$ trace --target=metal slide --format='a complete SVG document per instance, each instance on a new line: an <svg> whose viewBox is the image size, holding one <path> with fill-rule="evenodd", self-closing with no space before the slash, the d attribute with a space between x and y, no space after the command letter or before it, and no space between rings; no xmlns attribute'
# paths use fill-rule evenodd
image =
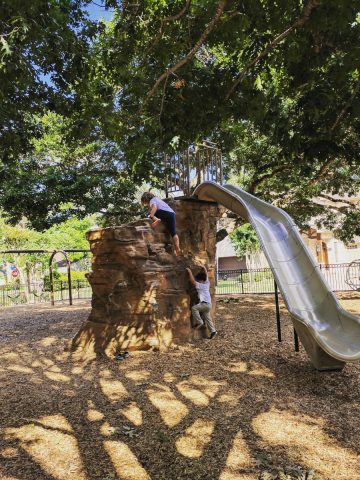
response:
<svg viewBox="0 0 360 480"><path fill-rule="evenodd" d="M237 214L252 224L257 234L294 325L300 339L314 366L319 370L342 369L346 362L360 361L360 318L346 311L341 307L324 278L317 263L307 248L292 219L286 212L255 197L238 187L230 185L221 186L213 182L204 182L197 187L194 194L200 200L214 201Z"/></svg>

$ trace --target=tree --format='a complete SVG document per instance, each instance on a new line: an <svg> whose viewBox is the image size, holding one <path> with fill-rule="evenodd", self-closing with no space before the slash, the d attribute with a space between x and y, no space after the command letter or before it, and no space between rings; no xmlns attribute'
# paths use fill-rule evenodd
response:
<svg viewBox="0 0 360 480"><path fill-rule="evenodd" d="M358 53L360 25L359 1L347 0L322 2L315 0L274 2L219 0L120 2L114 0L106 3L117 10L114 19L100 36L94 47L92 63L87 81L80 87L85 109L103 110L96 118L104 135L117 141L138 174L146 177L151 169L162 175L158 152L168 149L171 138L178 137L184 146L205 137L218 142L226 153L227 167L233 171L246 171L248 189L265 200L273 201L287 210L302 227L312 215L327 212L310 199L322 194L347 194L359 189L359 145L360 79L358 67ZM350 204L346 216L358 217L358 209ZM348 220L348 234L358 234L358 228Z"/></svg>
<svg viewBox="0 0 360 480"><path fill-rule="evenodd" d="M30 151L29 139L37 134L37 126L32 115L43 113L49 109L64 113L70 111L74 105L74 85L81 80L87 67L91 40L100 27L94 22L90 22L85 9L90 0L34 0L30 1L14 0L2 0L0 11L0 100L1 104L0 125L0 180L7 177L6 166L11 162L17 162L19 155Z"/></svg>
<svg viewBox="0 0 360 480"><path fill-rule="evenodd" d="M88 249L88 243L85 235L87 231L95 225L97 220L95 216L87 217L79 220L75 216L64 222L50 228L41 233L30 228L26 219L22 219L22 221L15 226L10 224L5 215L0 215L0 250L48 250L50 251L62 249ZM20 274L20 282L24 284L29 284L34 276L35 270L39 268L42 272L48 268L49 254L29 253L23 253L21 254L2 254L1 257L6 262L15 264ZM78 252L69 254L71 261L77 261L87 256L86 252Z"/></svg>
<svg viewBox="0 0 360 480"><path fill-rule="evenodd" d="M10 220L16 223L24 216L30 221L33 227L42 230L74 216L80 219L92 214L98 214L102 217L100 221L104 224L127 221L139 212L140 204L133 199L136 193L136 183L134 176L121 151L114 142L109 141L100 136L87 141L70 138L70 120L54 113L49 112L36 119L42 134L29 140L32 151L26 155L20 157L17 163L8 166L6 179L0 187L0 203L7 212Z"/></svg>
<svg viewBox="0 0 360 480"><path fill-rule="evenodd" d="M146 0L142 2L106 0L105 7L115 9L114 19L100 28L87 22L83 2L68 1L64 3L38 1L20 8L21 18L30 18L30 28L20 40L21 52L30 66L31 76L11 65L6 52L11 46L7 37L16 38L15 27L7 27L3 52L10 78L16 79L15 87L20 92L11 111L13 92L10 80L6 80L4 93L10 112L7 125L12 134L27 124L24 148L18 148L20 135L10 139L5 155L14 159L11 167L2 167L1 199L16 220L24 213L41 227L65 218L59 212L61 202L71 202L78 214L115 210L121 203L124 215L132 203L132 187L147 181L160 187L164 176L161 153L171 150L172 139L177 138L181 149L205 137L218 143L224 152L227 170L236 175L240 173L247 190L286 209L300 226L305 227L310 217L316 216L335 226L335 214L312 200L320 195L348 195L359 190L360 79L358 61L360 30L360 0L281 0L275 1L251 0ZM42 154L41 166L48 155L31 139L43 137L44 125L34 113L50 111L61 111L66 126L61 145L76 162L61 161L62 167L47 164L42 178L36 170ZM348 238L359 233L359 208L349 202L339 229ZM38 64L46 74L53 75L56 87L48 98L35 75ZM56 47L65 53L57 63L51 50L58 36L63 36ZM118 177L114 177L114 155L121 159ZM82 152L85 148L87 160L82 168ZM106 172L111 165L111 175L99 172L103 165ZM16 17L16 9L10 9L9 19ZM95 201L86 200L87 190Z"/></svg>
<svg viewBox="0 0 360 480"><path fill-rule="evenodd" d="M234 247L238 257L246 259L246 264L249 265L249 268L256 268L258 259L257 257L261 250L260 244L256 233L250 223L246 223L239 227L238 227L229 234L230 239Z"/></svg>

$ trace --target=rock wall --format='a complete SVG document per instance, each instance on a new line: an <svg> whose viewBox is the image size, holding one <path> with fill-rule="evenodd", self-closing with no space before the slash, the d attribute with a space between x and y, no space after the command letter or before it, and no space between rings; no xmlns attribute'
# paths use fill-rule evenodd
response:
<svg viewBox="0 0 360 480"><path fill-rule="evenodd" d="M191 327L191 306L197 302L196 290L189 283L186 267L194 267L192 272L197 273L196 265L206 265L208 269L214 308L215 307L214 286L216 240L216 228L220 210L216 203L199 201L192 199L168 201L177 214L177 227L182 255L178 257L174 255L170 236L161 224L153 231L150 226L151 221L146 219L120 226L89 231L87 235L93 255L92 268L89 278L93 293L92 302L92 310L88 319L82 326L72 342L72 348L105 353L111 355L118 350L151 349L166 349L169 345L185 343L192 340L195 335L207 336L206 330L194 332Z"/></svg>

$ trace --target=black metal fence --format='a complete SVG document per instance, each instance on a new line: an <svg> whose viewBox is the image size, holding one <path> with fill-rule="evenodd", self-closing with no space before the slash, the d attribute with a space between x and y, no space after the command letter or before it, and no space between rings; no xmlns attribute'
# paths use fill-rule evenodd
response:
<svg viewBox="0 0 360 480"><path fill-rule="evenodd" d="M274 279L270 268L264 268L260 269L218 270L216 277L216 294L220 295L241 294L257 294L274 293ZM320 265L320 269L332 291L350 291L355 289L349 285L349 278L353 278L353 286L358 280L358 285L360 290L360 270L359 266L353 266L348 263L336 264Z"/></svg>
<svg viewBox="0 0 360 480"><path fill-rule="evenodd" d="M0 286L0 306L4 307L28 304L33 304L49 302L51 301L51 292L50 283L38 282L27 285L18 283ZM72 280L72 299L89 299L92 295L92 291L89 282L86 280ZM69 285L67 281L54 281L54 301L69 300Z"/></svg>
<svg viewBox="0 0 360 480"><path fill-rule="evenodd" d="M244 294L257 294L274 293L274 280L271 269L267 268L257 269L219 270L216 276L216 295ZM38 282L29 285L19 284L18 283L0 286L0 307L51 302L51 293L50 284L42 282ZM341 264L320 265L320 268L325 278L333 291L349 291L354 290L354 285L357 285L360 292L360 268L359 264L354 265L352 264L345 263ZM86 280L72 280L72 299L89 299L92 295L90 283ZM54 281L54 301L69 300L69 285L67 281ZM353 288L349 283L349 277L352 281Z"/></svg>

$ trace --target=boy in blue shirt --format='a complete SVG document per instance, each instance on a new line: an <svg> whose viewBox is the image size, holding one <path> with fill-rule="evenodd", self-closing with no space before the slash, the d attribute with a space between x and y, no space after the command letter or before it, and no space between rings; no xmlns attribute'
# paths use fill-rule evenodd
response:
<svg viewBox="0 0 360 480"><path fill-rule="evenodd" d="M209 289L210 285L206 268L203 266L201 266L201 271L194 277L190 268L186 268L188 272L190 281L195 287L197 291L199 298L199 303L193 306L191 310L192 310L193 318L195 323L194 328L198 329L202 327L205 323L210 333L210 339L212 339L218 334L214 326L211 316L211 311L212 307L211 302L211 297Z"/></svg>

